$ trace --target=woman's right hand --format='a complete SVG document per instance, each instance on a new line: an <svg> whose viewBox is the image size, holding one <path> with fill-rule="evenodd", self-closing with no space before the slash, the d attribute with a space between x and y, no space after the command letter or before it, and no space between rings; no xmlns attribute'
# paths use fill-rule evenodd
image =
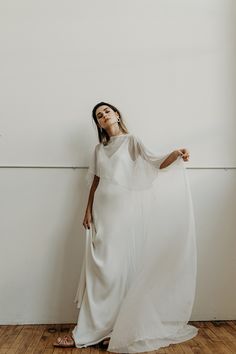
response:
<svg viewBox="0 0 236 354"><path fill-rule="evenodd" d="M92 214L90 210L87 210L85 214L83 222L83 227L84 225L85 229L90 229L90 228L92 221Z"/></svg>

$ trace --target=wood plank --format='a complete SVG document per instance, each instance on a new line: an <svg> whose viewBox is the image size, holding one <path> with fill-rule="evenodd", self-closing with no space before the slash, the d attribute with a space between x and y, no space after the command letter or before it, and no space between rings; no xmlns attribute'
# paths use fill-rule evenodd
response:
<svg viewBox="0 0 236 354"><path fill-rule="evenodd" d="M183 349L184 353L185 354L193 354L193 352L189 344L183 343L180 344L182 349Z"/></svg>
<svg viewBox="0 0 236 354"><path fill-rule="evenodd" d="M0 339L3 334L4 336L4 333L10 328L8 327L12 327L14 326L5 325L1 325L0 328Z"/></svg>
<svg viewBox="0 0 236 354"><path fill-rule="evenodd" d="M8 339L11 334L15 333L16 335L16 337L21 330L22 330L22 326L18 326L17 325L18 331L19 332L15 331L15 327L17 326L9 326L11 325L7 326L6 326L1 334L0 341L0 349L5 349L5 343L7 339L8 341Z"/></svg>
<svg viewBox="0 0 236 354"><path fill-rule="evenodd" d="M235 335L233 335L228 331L227 330L225 326L228 324L223 324L215 326L213 323L209 323L209 327L214 333L221 341L225 339L231 341L235 341Z"/></svg>
<svg viewBox="0 0 236 354"><path fill-rule="evenodd" d="M226 321L227 325L230 326L236 333L236 322L235 324L236 321Z"/></svg>
<svg viewBox="0 0 236 354"><path fill-rule="evenodd" d="M223 342L225 346L235 354L236 352L236 343L234 342L226 341L224 340Z"/></svg>
<svg viewBox="0 0 236 354"><path fill-rule="evenodd" d="M50 349L48 348L43 351L43 354L53 354L54 350L54 347Z"/></svg>
<svg viewBox="0 0 236 354"><path fill-rule="evenodd" d="M207 338L213 341L220 341L220 338L219 337L215 332L209 325L209 324L208 322L208 326L202 329L202 330L204 334L205 338Z"/></svg>
<svg viewBox="0 0 236 354"><path fill-rule="evenodd" d="M12 335L10 334L4 345L5 345L7 350L6 351L7 354L18 354L20 353L25 354L25 350L27 347L33 332L32 326L19 326L20 328L14 330Z"/></svg>
<svg viewBox="0 0 236 354"><path fill-rule="evenodd" d="M0 333L0 349L3 350L9 349L12 344L20 332L21 330L22 332L23 327L19 325L11 325L7 326L4 326L3 332L2 330Z"/></svg>
<svg viewBox="0 0 236 354"><path fill-rule="evenodd" d="M34 351L37 347L45 330L44 325L33 325L33 328L32 335L29 341L27 349L26 349L24 354L30 354L34 353Z"/></svg>
<svg viewBox="0 0 236 354"><path fill-rule="evenodd" d="M176 346L178 344L170 344L169 346L165 348L165 350L166 354L176 354L176 349L177 351ZM159 354L159 351L156 351L157 354ZM181 352L181 354L183 353L185 352Z"/></svg>
<svg viewBox="0 0 236 354"><path fill-rule="evenodd" d="M78 354L101 354L105 352L100 348L98 344L84 348L57 348L52 345L58 336L63 336L67 334L71 335L73 329L76 324L46 324L44 325L6 325L0 326L0 354ZM172 344L167 347L162 347L155 351L141 353L144 354L236 354L236 321L197 321L191 323L199 329L197 336L190 340L176 344Z"/></svg>
<svg viewBox="0 0 236 354"><path fill-rule="evenodd" d="M79 354L77 353L84 354L91 354L91 347L89 346L90 347L82 348L73 348L72 350L72 354ZM104 353L104 351L99 350L100 353Z"/></svg>
<svg viewBox="0 0 236 354"><path fill-rule="evenodd" d="M209 346L209 338L205 333L205 327L201 327L200 329L199 327L198 335L195 337L194 338L193 343L197 344L201 350L203 354L211 354L212 352Z"/></svg>

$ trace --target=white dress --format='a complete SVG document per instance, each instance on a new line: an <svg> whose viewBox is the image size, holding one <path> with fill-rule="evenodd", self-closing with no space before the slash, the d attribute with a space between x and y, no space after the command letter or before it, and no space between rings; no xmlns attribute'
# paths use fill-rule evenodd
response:
<svg viewBox="0 0 236 354"><path fill-rule="evenodd" d="M181 156L167 168L159 169L160 165L170 153L160 155L150 151L136 135L129 133L121 136L113 136L107 146L100 143L96 145L92 155L86 178L89 188L95 174L100 177L99 183L94 195L92 214L93 221L90 229L85 230L86 242L85 254L75 301L80 310L77 323L72 333L77 348L86 347L97 343L110 336L108 351L120 353L132 353L152 351L162 347L188 340L196 336L198 332L198 328L187 324L190 318L195 294L197 257L193 208L187 173Z"/></svg>

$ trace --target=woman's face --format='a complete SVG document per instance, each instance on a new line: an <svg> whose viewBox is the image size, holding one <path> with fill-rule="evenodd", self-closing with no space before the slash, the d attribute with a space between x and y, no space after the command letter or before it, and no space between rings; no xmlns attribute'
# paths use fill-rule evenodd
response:
<svg viewBox="0 0 236 354"><path fill-rule="evenodd" d="M99 126L105 129L109 129L112 125L117 124L118 124L117 121L119 117L119 115L118 113L113 111L110 107L106 105L101 105L103 106L99 106L96 111L96 115Z"/></svg>

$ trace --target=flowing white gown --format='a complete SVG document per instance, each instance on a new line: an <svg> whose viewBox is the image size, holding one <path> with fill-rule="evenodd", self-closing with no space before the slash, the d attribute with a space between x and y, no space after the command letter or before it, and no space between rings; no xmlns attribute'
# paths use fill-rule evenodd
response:
<svg viewBox="0 0 236 354"><path fill-rule="evenodd" d="M198 329L188 323L191 313L195 295L197 255L195 235L195 225L191 195L187 173L181 156L166 168L160 170L160 164L170 155L151 152L136 135L129 133L124 135L113 136L107 146L100 143L96 145L92 155L86 179L90 188L94 175L100 176L100 180L94 195L92 214L93 220L90 229L85 230L86 244L84 259L75 300L79 309L78 321L72 333L77 348L86 347L97 343L110 336L108 351L120 353L132 353L149 351L191 339L197 335Z"/></svg>

